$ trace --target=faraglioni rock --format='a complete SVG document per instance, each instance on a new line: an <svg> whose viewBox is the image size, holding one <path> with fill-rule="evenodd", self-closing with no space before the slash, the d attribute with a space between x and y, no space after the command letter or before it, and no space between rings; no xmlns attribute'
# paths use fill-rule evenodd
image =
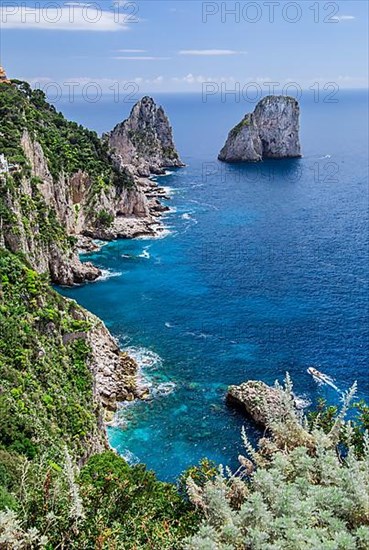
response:
<svg viewBox="0 0 369 550"><path fill-rule="evenodd" d="M264 159L272 159L295 158L301 157L301 150L299 136L299 118L300 110L297 100L288 96L267 96L258 103L253 113L246 114L242 121L230 131L227 140L218 157L222 161L231 163L242 162L258 162Z"/></svg>
<svg viewBox="0 0 369 550"><path fill-rule="evenodd" d="M162 107L158 107L153 99L147 96L139 101L133 108L128 119L117 125L107 136L110 147L121 165L129 167L140 176L146 176L164 173L165 168L184 166L175 147L172 130L168 119Z"/></svg>

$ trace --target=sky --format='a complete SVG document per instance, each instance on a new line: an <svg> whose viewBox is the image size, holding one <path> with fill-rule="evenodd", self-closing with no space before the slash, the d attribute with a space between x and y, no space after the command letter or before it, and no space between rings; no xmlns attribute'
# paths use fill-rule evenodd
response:
<svg viewBox="0 0 369 550"><path fill-rule="evenodd" d="M285 0L238 1L164 0L99 0L91 2L37 0L14 1L0 0L0 60L10 77L27 80L35 86L52 89L53 84L76 92L87 88L94 95L94 84L105 93L168 92L195 92L215 89L251 91L258 86L265 92L295 83L303 89L328 86L332 83L339 88L368 88L368 2L364 0L325 1L303 0L296 2Z"/></svg>

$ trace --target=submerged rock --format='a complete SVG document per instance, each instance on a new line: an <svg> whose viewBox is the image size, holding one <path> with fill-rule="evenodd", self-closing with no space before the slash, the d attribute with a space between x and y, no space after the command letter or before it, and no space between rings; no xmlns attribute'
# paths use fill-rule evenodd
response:
<svg viewBox="0 0 369 550"><path fill-rule="evenodd" d="M217 159L226 162L256 162L266 159L296 158L301 157L301 150L299 138L299 104L294 98L286 96L267 96L258 103L253 113L246 114L243 120L230 131L226 142Z"/></svg>
<svg viewBox="0 0 369 550"><path fill-rule="evenodd" d="M146 176L163 173L165 168L172 167L180 167L184 166L174 145L172 130L168 119L162 107L158 107L152 98L146 96L134 106L128 119L117 125L107 136L110 147L115 154L119 164L130 166L140 176Z"/></svg>

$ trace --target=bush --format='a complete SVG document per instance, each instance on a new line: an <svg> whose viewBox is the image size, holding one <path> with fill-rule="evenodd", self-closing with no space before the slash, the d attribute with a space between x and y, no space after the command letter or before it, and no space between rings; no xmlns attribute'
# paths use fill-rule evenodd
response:
<svg viewBox="0 0 369 550"><path fill-rule="evenodd" d="M250 445L244 432L243 436L246 449L252 460L240 456L241 467L237 474L225 473L221 468L216 479L208 482L202 488L189 477L188 490L192 502L203 511L206 517L197 535L188 539L185 545L186 550L229 550L233 549L268 550L284 549L299 550L331 549L338 550L369 549L369 438L367 434L362 436L363 458L358 457L355 447L352 443L355 432L350 422L345 423L343 418L354 392L348 394L342 411L333 418L329 415L330 427L327 434L322 427L315 424L309 432L305 421L302 425L291 403L291 386L289 381L285 394L291 420L292 433L284 424L273 422L273 411L270 411L270 439L261 439L258 453ZM340 449L339 433L345 433L346 447L343 455ZM300 432L293 427L293 422L301 428ZM301 439L295 438L299 432Z"/></svg>

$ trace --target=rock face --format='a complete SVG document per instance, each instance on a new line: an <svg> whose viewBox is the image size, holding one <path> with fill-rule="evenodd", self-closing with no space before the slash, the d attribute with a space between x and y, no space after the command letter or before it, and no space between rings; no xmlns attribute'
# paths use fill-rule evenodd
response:
<svg viewBox="0 0 369 550"><path fill-rule="evenodd" d="M227 403L239 409L261 426L265 427L270 417L270 413L272 410L274 420L282 419L286 412L282 397L282 390L268 386L263 381L249 381L238 386L229 386L227 396Z"/></svg>
<svg viewBox="0 0 369 550"><path fill-rule="evenodd" d="M110 147L115 153L117 162L129 166L140 176L146 176L163 173L165 168L184 166L175 147L170 123L162 107L158 107L152 98L146 96L134 106L128 119L117 125L107 137Z"/></svg>
<svg viewBox="0 0 369 550"><path fill-rule="evenodd" d="M299 137L299 104L294 98L283 96L267 96L258 103L253 113L246 114L243 120L230 131L225 145L217 158L222 161L231 163L238 162L256 162L266 159L301 158L301 151Z"/></svg>
<svg viewBox="0 0 369 550"><path fill-rule="evenodd" d="M149 396L149 390L145 387L140 387L137 380L138 366L136 362L126 353L121 351L118 345L104 325L98 318L88 314L88 318L93 320L93 327L87 336L87 340L90 345L92 352L92 356L90 368L94 376L95 392L99 400L107 411L115 412L118 407L118 403L126 400L131 401L137 398L144 398Z"/></svg>

